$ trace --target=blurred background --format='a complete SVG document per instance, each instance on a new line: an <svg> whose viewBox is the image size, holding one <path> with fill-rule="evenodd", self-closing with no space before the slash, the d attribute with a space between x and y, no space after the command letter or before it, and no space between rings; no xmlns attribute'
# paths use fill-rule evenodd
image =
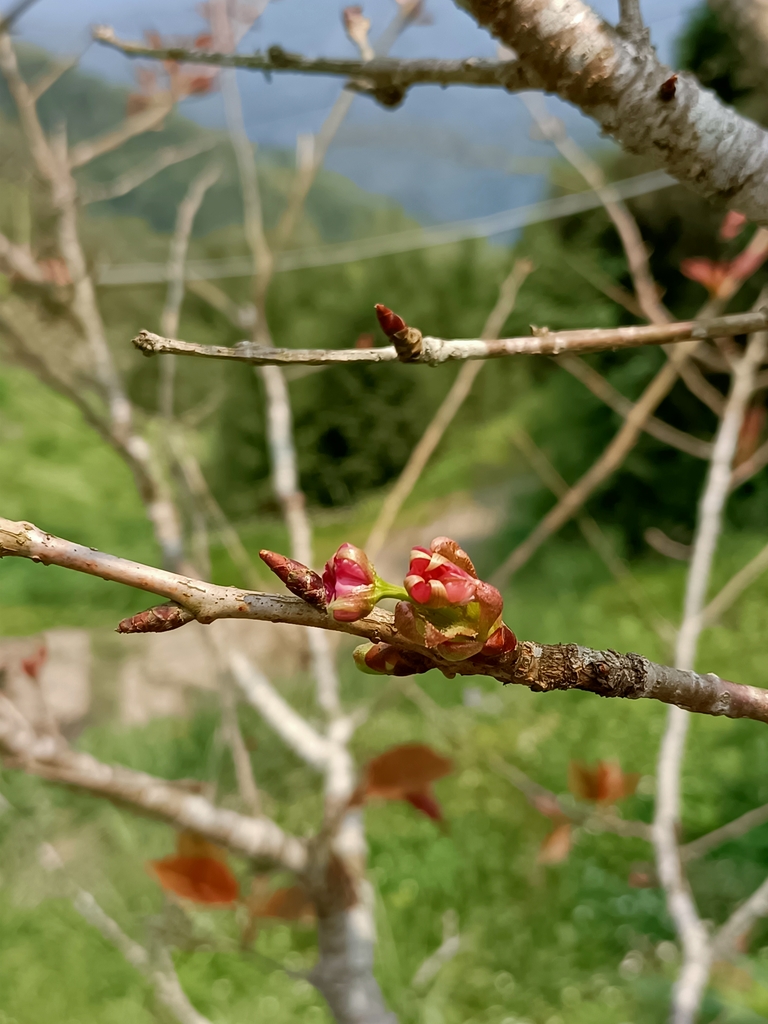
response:
<svg viewBox="0 0 768 1024"><path fill-rule="evenodd" d="M393 744L424 741L454 759L454 771L437 786L446 821L440 826L402 802L366 810L379 936L376 974L399 1020L437 1024L650 1024L664 1019L678 953L646 843L585 826L547 853L553 823L526 800L494 757L567 799L584 798L571 763L618 762L640 782L620 807L626 818L651 819L654 765L665 709L644 703L603 702L585 693L537 695L431 673L383 700L353 740L359 763ZM384 343L372 310L381 301L434 337L477 337L516 258L532 264L503 332L633 324L626 263L613 227L598 202L565 217L556 202L588 187L535 124L520 97L489 89L418 87L393 111L358 95L329 148L270 288L267 304L272 337L281 346L333 348ZM247 335L251 288L240 185L216 82L179 102L158 128L137 136L77 169L80 234L114 359L145 437L158 442L159 363L134 352L129 340L143 328L159 332L167 288L167 264L179 203L214 153L222 168L195 215L188 255L196 276L184 295L177 337L228 346ZM8 559L0 567L0 684L22 696L33 678L19 666L43 646L48 654L38 677L50 711L77 748L168 778L200 778L236 807L232 767L222 743L212 666L197 632L117 638L115 623L146 605L141 593L61 570ZM75 911L35 855L42 842L54 843L65 865L128 930L140 935L159 917L164 897L143 863L171 851L170 829L108 804L5 769L0 774L0 1024L142 1024L159 1019L149 986ZM402 576L411 546L443 533L459 539L488 577L553 504L550 468L570 485L596 460L622 421L581 383L547 359L505 359L484 368L402 509L377 561L383 575ZM586 507L622 570L613 574L574 522L548 541L505 589L505 619L520 637L634 651L668 662L670 646L653 626L659 615L677 622L705 462L646 435ZM301 483L314 525L318 565L345 539L362 545L388 493L458 373L455 367L383 365L288 371ZM160 565L160 551L129 467L72 399L5 339L0 341L0 491L2 515L128 558ZM273 587L258 549L288 550L286 531L271 487L261 380L246 365L179 359L174 389L178 432L206 481L205 496L180 469L169 481L180 497L188 555L217 583ZM77 144L112 128L153 89L144 65L90 42L90 26L109 22L121 38L193 39L207 28L192 0L38 0L13 30L24 77L78 57L38 103L43 126ZM197 943L178 943L176 966L191 1000L215 1022L331 1020L319 995L278 968L308 969L316 953L312 925L276 919L260 930L251 956L230 947L238 927L233 912L196 910ZM629 205L651 250L651 267L675 316L691 317L707 297L702 285L680 271L684 259L728 260L749 236L721 238L722 213L618 151L578 112L548 96L547 108L613 181L639 179ZM20 304L60 374L76 381L61 302L48 199L31 163L10 94L0 82L0 230L48 269L49 293L0 275L0 317ZM295 171L343 87L335 78L239 71L244 125L255 151L268 236L289 200ZM685 838L692 839L768 800L768 751L760 724L696 718L685 773ZM705 3L644 0L643 12L660 55L760 122L768 124L768 84L742 56L732 32ZM317 781L248 708L240 724L273 816L301 835L318 822ZM356 56L335 0L274 0L239 44L243 52L273 44L309 55ZM768 581L758 580L703 638L700 666L744 683L763 685ZM718 921L762 880L768 867L768 828L761 827L690 865L703 916ZM394 56L495 57L496 43L449 0L428 0L391 49ZM715 971L703 1020L742 1024L768 1019L768 927L756 927L743 965ZM238 623L238 640L311 720L316 714L304 641L275 627ZM763 470L733 495L714 579L718 587L765 544L768 478ZM665 359L650 348L588 359L627 399L634 400ZM716 414L679 382L657 416L703 441L712 437ZM349 706L377 701L383 681L357 673L343 641L338 653ZM120 196L112 186L168 148L190 152ZM397 16L395 0L367 0L372 40ZM461 941L433 975L418 971L444 939L445 927ZM737 308L747 308L768 277L761 269L746 283ZM748 458L762 441L765 416L761 404L751 419ZM615 20L615 4L600 0L599 13ZM707 380L714 391L724 386L716 367Z"/></svg>

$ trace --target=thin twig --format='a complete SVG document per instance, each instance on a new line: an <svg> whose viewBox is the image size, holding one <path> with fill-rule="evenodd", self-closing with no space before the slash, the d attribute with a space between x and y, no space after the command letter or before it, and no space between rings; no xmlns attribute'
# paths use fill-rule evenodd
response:
<svg viewBox="0 0 768 1024"><path fill-rule="evenodd" d="M213 161L192 180L184 197L178 207L174 232L171 241L168 260L168 285L165 303L161 315L160 323L162 332L169 335L177 334L184 295L184 268L190 239L195 219L207 192L218 180L221 174L221 164ZM173 417L176 359L171 359L161 365L158 408L161 416L170 421Z"/></svg>
<svg viewBox="0 0 768 1024"><path fill-rule="evenodd" d="M230 68L244 68L271 73L297 73L330 75L351 79L355 91L368 92L387 106L399 105L409 87L419 84L462 85L500 87L510 91L530 87L531 79L516 61L495 61L478 58L455 60L401 60L378 57L371 61L342 58L308 58L284 50L278 46L271 46L266 53L257 52L249 55L233 53L210 53L175 47L158 49L118 40L112 28L100 25L92 30L95 41L114 48L129 56Z"/></svg>
<svg viewBox="0 0 768 1024"><path fill-rule="evenodd" d="M683 962L673 997L673 1024L693 1024L709 974L712 953L706 929L699 915L682 866L677 836L680 813L680 785L688 716L680 707L669 709L667 728L660 749L657 772L657 797L653 828L658 874L666 894L667 904L682 944ZM677 640L676 665L683 669L693 669L699 636L703 627L702 613L718 538L721 531L723 511L730 487L731 467L746 409L753 391L755 375L764 357L768 338L763 331L753 335L741 360L735 368L724 414L714 442L712 458L700 505L686 590L683 618Z"/></svg>
<svg viewBox="0 0 768 1024"><path fill-rule="evenodd" d="M702 611L701 616L704 628L717 622L749 586L759 578L768 568L768 544L736 573L710 601Z"/></svg>
<svg viewBox="0 0 768 1024"><path fill-rule="evenodd" d="M557 356L567 351L580 354L657 345L727 335L734 336L764 329L768 323L768 310L724 316L702 321L690 320L661 325L645 325L560 331L538 328L535 335L486 341L482 339L441 339L425 336L421 340L421 351L408 358L408 362L438 365L448 361L484 359L520 355L542 355ZM232 360L257 365L321 365L341 363L373 363L397 361L399 357L394 346L369 349L310 349L264 348L244 342L232 347L199 345L175 339L164 338L145 330L133 339L133 344L147 355L172 354Z"/></svg>
<svg viewBox="0 0 768 1024"><path fill-rule="evenodd" d="M556 358L555 362L586 386L595 396L624 418L628 416L633 407L633 403L623 395L601 374L578 356L566 354ZM643 425L644 432L660 441L697 458L707 459L711 457L712 443L695 437L668 424L654 416L650 416Z"/></svg>
<svg viewBox="0 0 768 1024"><path fill-rule="evenodd" d="M624 588L640 614L651 626L663 642L668 645L674 642L675 631L670 622L656 611L650 598L623 560L618 556L612 544L594 518L582 512L576 514L576 523L587 542L597 553L615 579ZM566 482L526 431L519 429L514 432L512 438L541 480L559 499L570 490Z"/></svg>
<svg viewBox="0 0 768 1024"><path fill-rule="evenodd" d="M183 145L163 147L145 161L125 172L111 181L97 184L80 185L80 202L83 206L124 196L149 180L166 168L187 160L211 149L217 144L217 139L201 139Z"/></svg>
<svg viewBox="0 0 768 1024"><path fill-rule="evenodd" d="M682 846L679 851L685 861L703 856L724 843L735 840L746 834L753 829L768 823L768 803L762 806L749 811L728 823Z"/></svg>
<svg viewBox="0 0 768 1024"><path fill-rule="evenodd" d="M651 273L646 248L635 219L606 180L603 170L567 135L562 120L549 115L543 97L536 94L524 94L521 98L542 134L553 143L560 153L578 172L591 188L595 190L614 225L621 241L625 253L637 300L643 314L650 322L659 324L668 323L673 319L659 299L659 291ZM638 0L627 0L636 4Z"/></svg>
<svg viewBox="0 0 768 1024"><path fill-rule="evenodd" d="M476 378L483 366L482 362L466 363L460 370L446 396L412 452L396 483L387 496L366 541L365 548L371 559L375 560L396 520L399 513L449 426L469 394ZM488 340L496 339L513 309L519 289L533 268L528 260L517 260L510 273L501 285L498 298L486 321L481 337Z"/></svg>

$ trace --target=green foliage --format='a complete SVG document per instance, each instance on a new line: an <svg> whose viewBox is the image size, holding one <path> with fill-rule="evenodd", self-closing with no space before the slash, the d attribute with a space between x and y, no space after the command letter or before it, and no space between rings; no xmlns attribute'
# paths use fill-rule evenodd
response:
<svg viewBox="0 0 768 1024"><path fill-rule="evenodd" d="M484 680L449 680L432 674L418 680L437 707L426 715L403 697L387 701L355 737L355 753L360 763L394 743L424 741L455 758L456 770L437 787L448 821L444 832L405 804L373 804L366 812L379 935L377 975L403 1024L563 1020L569 1024L656 1024L664 1015L675 964L670 961L672 932L659 889L634 889L627 883L630 871L651 858L647 843L581 830L568 861L554 868L536 865L537 848L552 826L491 766L492 755L502 756L557 793L565 793L569 759L619 758L624 769L643 773L639 794L622 804L624 816L650 819L654 762L666 708L648 701L605 701L580 693L537 695ZM12 806L0 819L3 884L0 901L0 975L15 979L3 996L8 1018L62 1024L74 1019L140 1022L153 1019L153 995L116 952L74 914L62 896L63 881L43 875L34 855L39 841L55 841L65 857L67 876L88 887L126 930L140 940L170 924L158 887L143 869L144 860L171 852L174 837L168 827L15 772L4 771L2 787ZM329 1021L321 1000L303 983L292 981L263 958L305 971L315 960L314 930L303 927L264 926L250 955L230 947L238 934L233 915L226 911L194 912L192 930L175 955L183 985L200 1012L245 1024L257 1008L277 1024L298 1019ZM549 642L567 637L592 646L613 645L663 658L666 652L619 589L584 547L561 542L550 547L537 570L524 571L507 597L506 616L519 634ZM694 838L768 799L768 757L760 724L696 717L693 722L685 774L685 838ZM204 702L191 721L161 720L129 730L105 723L90 726L77 746L105 758L172 778L194 776L217 785L221 800L237 807L231 763L217 736L217 711ZM318 821L319 783L251 712L241 720L270 812L287 827L302 832ZM768 844L765 826L694 864L691 881L705 916L718 923L764 876ZM768 582L760 581L706 638L700 663L750 684L763 681L761 648ZM748 1024L767 1012L763 985L768 959L768 932L760 925L736 974L716 971L703 1020ZM679 605L685 568L653 559L635 568L653 609L674 616ZM419 965L441 942L441 917L449 909L457 913L463 946L424 991L410 983ZM355 672L346 653L342 655L345 699L358 705L377 697L387 682ZM763 540L730 536L719 569L721 577L749 557ZM285 694L304 714L314 714L310 680L290 682ZM235 859L234 868L245 885L252 869ZM477 691L469 707L462 696L468 684Z"/></svg>

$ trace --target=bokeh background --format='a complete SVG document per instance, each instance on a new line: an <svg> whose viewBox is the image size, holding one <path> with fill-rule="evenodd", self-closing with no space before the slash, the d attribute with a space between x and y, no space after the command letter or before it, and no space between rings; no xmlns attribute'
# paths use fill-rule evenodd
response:
<svg viewBox="0 0 768 1024"><path fill-rule="evenodd" d="M447 821L442 829L403 803L366 811L379 929L377 975L400 1020L436 1024L652 1024L664 1018L677 955L662 895L649 876L647 843L582 829L561 864L536 863L550 824L493 765L498 756L557 793L567 792L570 761L618 760L641 781L621 813L649 821L663 706L604 702L585 694L534 695L432 674L382 704L354 739L360 762L396 742L424 741L454 758L456 770L437 787ZM372 305L382 301L433 336L476 337L515 258L527 257L534 265L504 330L521 335L531 323L571 329L634 322L600 287L604 279L630 284L619 243L602 208L509 230L506 211L584 189L582 181L535 132L520 98L489 90L421 88L393 112L357 96L311 193L291 247L328 264L278 273L268 301L272 333L282 346L343 348L376 328ZM169 828L10 771L0 772L0 1024L145 1024L158 1018L149 986L74 911L35 858L40 842L54 842L71 871L127 929L142 936L161 912L164 897L143 864L173 847ZM0 659L43 636L49 652L50 689L67 733L80 749L170 778L201 777L226 798L235 789L204 657L185 636L123 639L112 632L118 619L145 606L137 592L59 570L8 560L0 566ZM388 572L402 572L410 545L440 533L456 536L488 575L554 502L515 438L525 430L568 483L585 471L613 436L619 420L578 382L546 360L508 359L486 367L403 510L381 559ZM505 594L505 618L521 637L638 651L663 661L671 654L650 626L654 612L678 621L686 566L648 546L648 530L662 531L685 555L706 464L645 436L587 508L637 579L638 591L616 582L573 524L552 539L512 581ZM362 543L386 494L452 382L456 368L389 366L331 368L290 378L301 476L323 559L344 539ZM128 469L67 402L0 350L0 495L3 515L130 558L157 564L160 556ZM16 37L24 73L32 77L53 57L83 55L40 104L47 128L65 123L71 143L103 131L124 115L136 64L89 42L89 25L109 22L122 37L193 35L205 26L191 0L40 0L19 22ZM206 155L169 168L124 197L84 207L81 224L113 350L151 434L159 365L133 352L129 341L142 327L157 331L166 288L160 279L180 198ZM262 388L249 368L188 360L178 366L178 408L215 497L254 558L262 546L285 551L288 540L270 487ZM176 964L191 1000L216 1022L329 1020L312 987L277 968L306 969L315 957L312 927L276 922L259 933L254 956L236 950L237 921L229 911L195 911L196 943L180 943ZM225 167L196 219L189 257L210 263L246 254L240 193L218 93L184 101L159 132L137 138L83 170L83 185L110 181L163 145L211 138ZM685 837L693 838L768 800L768 748L760 724L695 719L685 771ZM239 72L247 132L257 150L267 228L274 226L290 190L298 135L316 132L340 91L336 80ZM647 0L642 8L660 54L760 121L768 120L768 86L745 65L731 36L704 4ZM705 292L679 272L684 257L728 258L744 244L717 238L723 213L674 185L630 200L667 303L681 318L694 314ZM318 823L317 781L246 708L241 724L274 816L300 834ZM768 581L758 581L703 639L699 665L745 683L763 685ZM39 196L8 94L0 83L0 231L46 255ZM690 873L704 916L717 922L762 880L768 867L768 829L764 827L694 863ZM280 0L269 6L242 49L276 44L312 55L353 54L334 0ZM703 1019L738 1024L768 1020L768 928L753 933L743 965L715 971ZM496 44L449 0L428 0L424 23L408 28L392 52L401 56L494 56ZM765 543L768 478L763 472L733 496L714 582L721 584ZM248 642L301 711L316 716L304 651L282 641L279 633L254 629ZM612 148L579 113L550 98L547 105L615 181L652 169ZM665 357L649 349L592 358L593 365L630 399L637 396ZM182 306L181 338L232 345L241 333L191 292ZM704 439L712 435L716 417L679 384L659 409L661 418ZM337 262L332 244L401 233L410 240L391 255ZM446 913L459 929L461 949L425 986L412 979L440 942ZM342 645L344 696L352 706L376 700L382 682L357 673ZM244 583L215 530L211 534L212 579ZM457 242L414 241L414 229L455 223ZM393 0L369 0L374 36L393 18ZM245 277L216 279L235 304L250 298ZM740 308L756 296L767 274L761 270L745 287ZM608 19L617 13L607 0L596 5ZM0 307L11 285L0 276Z"/></svg>

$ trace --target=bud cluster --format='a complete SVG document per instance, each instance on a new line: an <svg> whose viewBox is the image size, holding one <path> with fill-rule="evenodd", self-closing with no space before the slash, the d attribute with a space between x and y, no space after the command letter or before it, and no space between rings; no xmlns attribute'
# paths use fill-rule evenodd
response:
<svg viewBox="0 0 768 1024"><path fill-rule="evenodd" d="M469 556L449 537L437 537L428 548L417 547L412 550L409 567L402 587L391 584L380 578L365 552L353 544L343 543L326 565L321 579L305 567L271 552L262 552L261 557L294 593L315 606L324 606L338 622L352 622L367 617L382 599L396 599L394 622L397 633L409 643L433 653L445 662L496 659L515 650L516 636L502 620L503 600L498 590L479 578ZM434 665L428 656L388 644L364 644L355 650L355 661L361 670L376 674L402 675L425 671Z"/></svg>

